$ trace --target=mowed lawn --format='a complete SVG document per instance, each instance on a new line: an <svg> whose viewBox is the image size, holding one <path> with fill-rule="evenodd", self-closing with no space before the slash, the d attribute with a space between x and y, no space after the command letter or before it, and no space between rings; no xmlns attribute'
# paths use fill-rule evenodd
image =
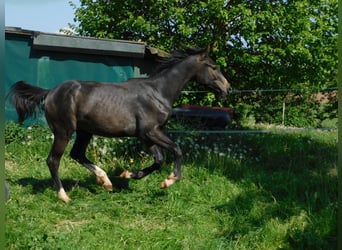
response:
<svg viewBox="0 0 342 250"><path fill-rule="evenodd" d="M11 123L6 125L5 176L10 188L10 199L6 204L6 249L337 249L337 131L252 134L173 134L172 138L179 143L183 151L183 179L168 189L160 189L160 183L173 170L172 155L165 153L166 161L162 169L141 180L126 181L118 177L124 169L137 169L145 167L152 163L151 157L144 153L144 147L135 139L117 139L93 138L88 150L88 156L107 172L115 187L112 193L97 184L94 176L68 156L71 143L62 159L60 169L61 179L72 201L68 204L59 201L45 161L52 142L51 132L46 127L36 126L25 128Z"/></svg>

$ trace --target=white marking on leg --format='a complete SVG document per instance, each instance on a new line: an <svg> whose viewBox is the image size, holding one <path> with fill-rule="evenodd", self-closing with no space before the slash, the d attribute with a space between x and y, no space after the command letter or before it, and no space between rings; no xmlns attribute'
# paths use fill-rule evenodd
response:
<svg viewBox="0 0 342 250"><path fill-rule="evenodd" d="M126 170L122 172L120 176L121 178L130 179L131 179L132 174L133 173L127 170Z"/></svg>
<svg viewBox="0 0 342 250"><path fill-rule="evenodd" d="M113 191L112 184L107 175L105 171L100 168L96 166L95 167L95 175L97 176L97 180L101 182L99 183L102 183L106 190L111 191Z"/></svg>
<svg viewBox="0 0 342 250"><path fill-rule="evenodd" d="M175 183L175 182L179 180L178 179L177 176L176 178L172 172L168 177L168 178L164 180L161 184L161 188L165 188L169 187Z"/></svg>
<svg viewBox="0 0 342 250"><path fill-rule="evenodd" d="M107 175L106 172L97 166L93 164L85 164L85 167L94 174L95 174L98 182L104 186L106 190L111 191L113 190L112 184Z"/></svg>
<svg viewBox="0 0 342 250"><path fill-rule="evenodd" d="M64 189L65 188L61 188L58 192L58 198L65 202L66 203L70 202L71 200L67 194L66 193Z"/></svg>

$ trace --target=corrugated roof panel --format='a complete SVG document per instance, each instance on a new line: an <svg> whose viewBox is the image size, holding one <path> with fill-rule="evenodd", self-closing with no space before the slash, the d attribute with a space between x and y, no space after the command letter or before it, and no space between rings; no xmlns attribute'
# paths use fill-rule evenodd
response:
<svg viewBox="0 0 342 250"><path fill-rule="evenodd" d="M70 52L78 52L90 54L101 54L121 56L128 57L143 58L145 51L145 44L140 42L134 42L118 40L92 38L75 36L70 36L53 34L41 33L34 33L33 42L33 46L35 49L50 50Z"/></svg>

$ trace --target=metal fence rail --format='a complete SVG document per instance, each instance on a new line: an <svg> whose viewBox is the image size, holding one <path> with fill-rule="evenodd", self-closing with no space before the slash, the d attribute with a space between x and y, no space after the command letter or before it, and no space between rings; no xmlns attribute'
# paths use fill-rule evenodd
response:
<svg viewBox="0 0 342 250"><path fill-rule="evenodd" d="M333 131L338 131L338 128L286 128L284 129L273 129L265 130L267 129L255 130L166 130L167 133L172 134L182 134L180 133L189 134L256 134L277 133L281 133L302 132L309 132L314 131L318 132Z"/></svg>
<svg viewBox="0 0 342 250"><path fill-rule="evenodd" d="M249 93L266 93L285 92L291 92L295 93L296 92L301 92L305 90L301 89L263 89L245 90L236 90L232 89L234 90L230 93L232 94ZM333 91L338 90L338 87L330 87L328 88L324 88L326 89L311 91L314 93L322 92ZM208 91L194 91L188 90L190 91L185 90L181 92L185 94L192 93L208 93Z"/></svg>

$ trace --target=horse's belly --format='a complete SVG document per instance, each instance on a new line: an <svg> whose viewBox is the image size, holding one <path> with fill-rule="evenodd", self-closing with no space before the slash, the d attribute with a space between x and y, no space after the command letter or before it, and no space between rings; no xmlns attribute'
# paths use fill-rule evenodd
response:
<svg viewBox="0 0 342 250"><path fill-rule="evenodd" d="M92 134L109 137L124 136L132 136L136 135L137 128L136 127L136 122L135 118L128 115L124 116L123 114L121 115L116 115L110 116L104 115L100 117L93 115L89 117L84 117L83 119L79 119L77 124L77 128L88 132Z"/></svg>

